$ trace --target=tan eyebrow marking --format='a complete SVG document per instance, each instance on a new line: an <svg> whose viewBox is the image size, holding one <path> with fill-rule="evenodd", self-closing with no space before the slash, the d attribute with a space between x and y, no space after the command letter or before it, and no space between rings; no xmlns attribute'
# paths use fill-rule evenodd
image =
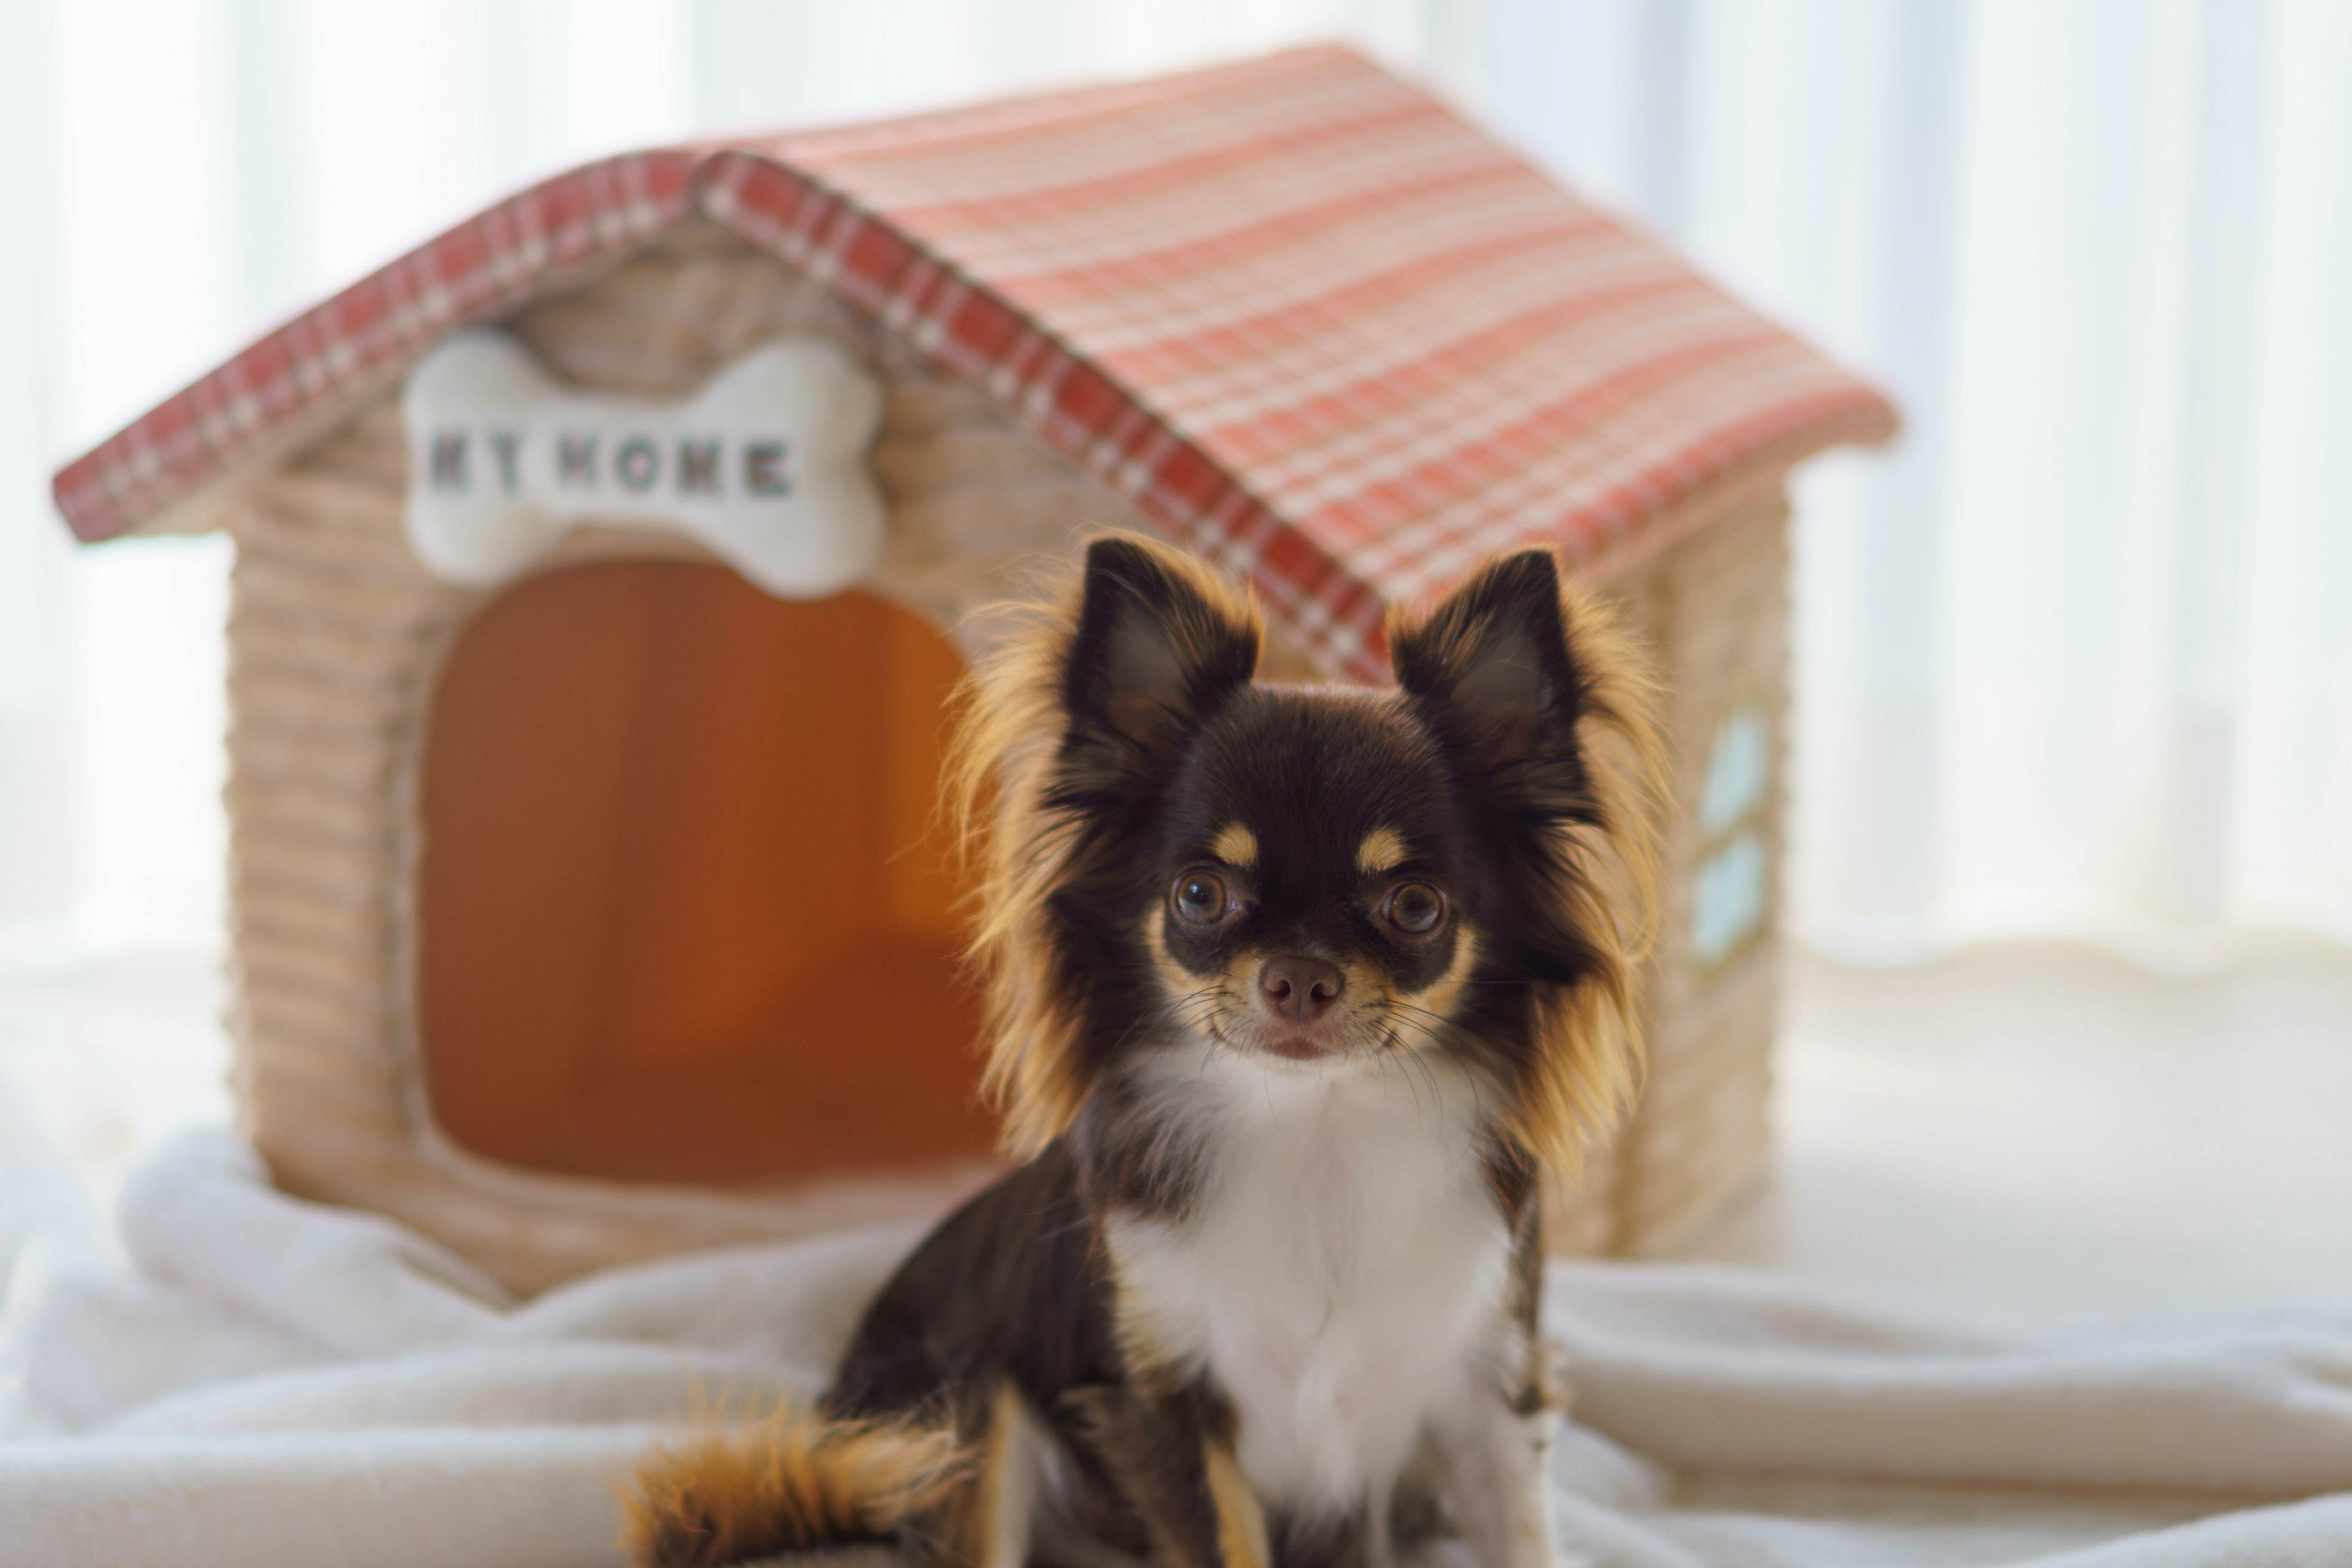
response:
<svg viewBox="0 0 2352 1568"><path fill-rule="evenodd" d="M1367 875L1376 875L1392 868L1406 858L1407 848L1402 837L1392 829L1384 826L1373 829L1360 843L1356 857L1359 868Z"/></svg>
<svg viewBox="0 0 2352 1568"><path fill-rule="evenodd" d="M1247 867L1255 864L1258 856L1258 843L1252 830L1237 822L1223 826L1212 840L1210 848L1222 861L1236 867Z"/></svg>

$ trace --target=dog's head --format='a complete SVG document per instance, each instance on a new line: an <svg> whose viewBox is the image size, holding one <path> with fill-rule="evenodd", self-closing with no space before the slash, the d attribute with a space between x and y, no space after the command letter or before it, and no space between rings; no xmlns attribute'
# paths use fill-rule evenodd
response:
<svg viewBox="0 0 2352 1568"><path fill-rule="evenodd" d="M1630 973L1649 913L1651 736L1643 682L1599 608L1564 589L1550 552L1528 550L1493 562L1424 616L1394 619L1390 633L1395 688L1286 687L1255 682L1263 632L1253 606L1181 552L1120 534L1091 544L1076 593L983 677L964 745L966 789L999 788L981 948L992 965L992 1076L1017 1144L1032 1148L1065 1127L1099 1077L1124 1060L1201 1038L1290 1075L1359 1071L1410 1051L1450 1052L1496 1089L1506 1128L1539 1158L1572 1163L1581 1131L1621 1108L1634 1073Z"/></svg>

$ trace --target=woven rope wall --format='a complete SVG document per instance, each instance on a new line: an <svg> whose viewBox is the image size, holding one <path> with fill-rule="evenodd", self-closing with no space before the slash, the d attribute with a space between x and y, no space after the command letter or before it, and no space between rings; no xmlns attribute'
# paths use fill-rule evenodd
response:
<svg viewBox="0 0 2352 1568"><path fill-rule="evenodd" d="M1618 1138L1611 1251L1644 1255L1670 1249L1691 1237L1759 1175L1768 1152L1771 1050L1777 1025L1780 949L1771 912L1777 908L1787 683L1787 502L1776 489L1694 538L1620 587L1637 623L1648 636L1671 685L1669 742L1676 779L1676 807L1668 828L1664 905L1646 1008L1649 1063L1639 1112ZM1755 706L1766 716L1772 749L1760 818L1766 847L1765 921L1757 934L1704 973L1691 958L1698 808L1718 727L1734 704Z"/></svg>
<svg viewBox="0 0 2352 1568"><path fill-rule="evenodd" d="M866 1182L785 1196L620 1186L497 1168L446 1143L425 1116L411 1015L409 894L417 846L412 798L437 665L455 631L483 600L428 576L407 551L400 522L407 460L396 406L386 402L245 492L228 521L238 545L230 623L231 903L236 1092L247 1130L289 1191L385 1212L421 1228L526 1292L612 1263L930 1207L945 1195L936 1177L910 1184ZM945 628L969 656L987 646L996 607L1021 592L1024 563L1063 550L1087 523L1133 524L1117 498L1033 442L978 392L929 374L903 347L865 328L820 289L719 230L688 233L582 289L508 323L556 374L586 385L647 394L683 395L747 348L787 331L833 337L882 375L889 396L873 461L894 510L891 544L871 587ZM1769 1007L1757 1042L1720 985L1697 1001L1660 981L1651 1097L1617 1153L1596 1157L1581 1196L1556 1195L1552 1236L1564 1250L1644 1244L1752 1169ZM1739 574L1756 565L1724 542L1780 535L1778 506L1753 510L1624 584L1636 621L1658 640L1685 693L1676 735L1688 782L1707 694L1764 668L1777 679L1778 634L1691 633L1688 611L1770 616ZM582 530L548 567L617 553L699 553L675 536ZM1268 650L1270 678L1304 678L1306 661L1286 645ZM1687 847L1669 872L1679 889Z"/></svg>

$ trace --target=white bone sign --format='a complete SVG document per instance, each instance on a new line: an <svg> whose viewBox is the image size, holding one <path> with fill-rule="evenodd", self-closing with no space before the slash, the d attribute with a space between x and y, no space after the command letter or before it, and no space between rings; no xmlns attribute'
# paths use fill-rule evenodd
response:
<svg viewBox="0 0 2352 1568"><path fill-rule="evenodd" d="M677 530L699 541L756 584L781 597L828 595L867 575L882 552L887 525L885 501L863 456L881 417L882 397L877 384L833 343L817 338L772 342L737 360L691 399L667 402L582 391L558 383L519 343L496 331L458 332L426 353L410 374L403 402L412 466L405 520L411 546L431 572L459 585L488 586L507 579L546 552L572 524L590 521Z"/></svg>

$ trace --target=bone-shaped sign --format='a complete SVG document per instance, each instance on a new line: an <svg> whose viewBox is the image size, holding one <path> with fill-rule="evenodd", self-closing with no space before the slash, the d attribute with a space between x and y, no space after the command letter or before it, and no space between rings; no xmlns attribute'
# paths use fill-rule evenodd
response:
<svg viewBox="0 0 2352 1568"><path fill-rule="evenodd" d="M412 547L428 568L454 584L482 587L503 581L547 552L573 523L589 521L676 529L698 540L762 588L785 598L830 595L868 574L884 547L886 504L863 456L882 414L878 385L832 342L814 338L772 342L736 362L690 400L667 402L583 392L557 383L516 342L494 331L456 333L431 350L411 374L403 400L412 464L405 525Z"/></svg>

